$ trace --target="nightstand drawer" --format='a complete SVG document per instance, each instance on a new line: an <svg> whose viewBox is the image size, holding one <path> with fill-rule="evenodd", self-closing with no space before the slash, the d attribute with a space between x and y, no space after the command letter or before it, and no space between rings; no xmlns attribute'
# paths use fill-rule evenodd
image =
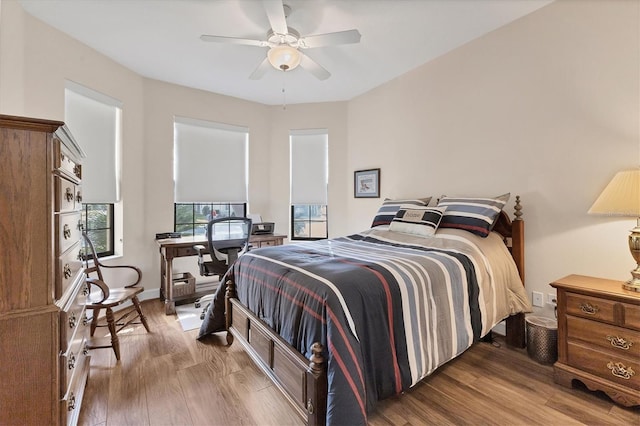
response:
<svg viewBox="0 0 640 426"><path fill-rule="evenodd" d="M595 345L616 354L626 355L634 359L640 359L640 333L632 330L571 316L567 316L567 334L569 340L578 340Z"/></svg>
<svg viewBox="0 0 640 426"><path fill-rule="evenodd" d="M640 362L637 357L615 356L609 353L602 352L572 342L568 342L568 364L582 370L629 388L640 390Z"/></svg>
<svg viewBox="0 0 640 426"><path fill-rule="evenodd" d="M578 294L568 292L566 295L566 314L612 323L616 323L615 319L614 308L616 302L609 300Z"/></svg>
<svg viewBox="0 0 640 426"><path fill-rule="evenodd" d="M640 331L640 309L638 306L634 306L629 304L624 304L625 310L624 312L625 316L625 326L635 329Z"/></svg>

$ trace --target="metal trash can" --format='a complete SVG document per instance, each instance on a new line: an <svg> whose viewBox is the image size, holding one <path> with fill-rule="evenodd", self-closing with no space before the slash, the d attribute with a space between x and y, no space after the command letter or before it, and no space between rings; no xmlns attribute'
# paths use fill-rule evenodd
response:
<svg viewBox="0 0 640 426"><path fill-rule="evenodd" d="M526 321L527 345L527 352L530 357L540 363L547 364L553 364L557 359L557 320L534 316L527 316Z"/></svg>

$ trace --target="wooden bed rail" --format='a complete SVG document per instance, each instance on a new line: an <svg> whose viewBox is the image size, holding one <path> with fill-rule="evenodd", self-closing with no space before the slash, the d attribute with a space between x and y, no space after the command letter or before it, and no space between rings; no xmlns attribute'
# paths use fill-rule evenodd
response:
<svg viewBox="0 0 640 426"><path fill-rule="evenodd" d="M312 353L309 359L305 358L254 314L241 304L237 298L235 284L230 279L227 283L226 298L226 308L227 342L230 346L236 338L253 361L271 380L282 393L305 423L311 426L324 425L326 420L327 388L326 362L322 354L324 348L322 344L318 342L314 343L310 349Z"/></svg>

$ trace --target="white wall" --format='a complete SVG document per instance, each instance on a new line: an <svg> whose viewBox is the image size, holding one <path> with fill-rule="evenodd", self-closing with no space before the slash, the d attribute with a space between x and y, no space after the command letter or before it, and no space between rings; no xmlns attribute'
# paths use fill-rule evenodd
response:
<svg viewBox="0 0 640 426"><path fill-rule="evenodd" d="M526 223L527 289L550 293L549 281L572 272L625 280L633 264L625 239L634 221L588 216L585 212L617 170L640 166L640 6L636 0L560 0L443 56L349 102L271 107L143 78L23 12L16 0L0 0L0 113L64 119L64 79L69 79L123 101L123 145L124 260L143 267L145 288L159 287L158 253L153 234L171 229L173 221L172 162L172 118L174 114L250 127L250 210L276 222L277 232L288 232L288 130L303 128L328 128L330 153L329 198L330 237L367 229L382 199L353 199L353 170L381 167L382 197L458 195L497 195L508 191L522 196Z"/></svg>
<svg viewBox="0 0 640 426"><path fill-rule="evenodd" d="M634 264L625 240L635 221L588 216L587 210L617 171L640 166L640 19L639 2L623 0L599 1L560 0L443 56L349 102L348 168L352 170L380 167L382 197L461 195L498 195L506 192L521 195L526 229L526 287L530 291L555 292L547 283L568 274L583 274L626 280ZM381 200L349 199L349 230L353 231L367 227Z"/></svg>
<svg viewBox="0 0 640 426"><path fill-rule="evenodd" d="M313 105L297 105L282 109L144 78L25 13L16 0L0 0L0 113L64 120L64 80L71 80L123 102L123 172L122 181L124 256L112 262L138 265L143 271L143 284L156 298L160 280L158 248L154 239L155 233L173 230L173 117L176 115L249 127L250 132L249 199L249 213L260 213L265 220L276 222L276 232L287 234L289 229L289 129L329 128L330 160L330 203L337 203L329 209L336 214L335 226L330 224L331 236L339 235L346 202L340 183L345 169L346 149L346 103L328 103ZM197 271L195 258L185 258L174 262L178 270ZM211 158L212 178L225 178L215 175L215 162L225 160Z"/></svg>

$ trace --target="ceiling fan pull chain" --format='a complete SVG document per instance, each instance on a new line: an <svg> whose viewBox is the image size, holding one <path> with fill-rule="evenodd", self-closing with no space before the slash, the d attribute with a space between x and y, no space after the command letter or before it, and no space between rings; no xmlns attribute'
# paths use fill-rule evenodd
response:
<svg viewBox="0 0 640 426"><path fill-rule="evenodd" d="M286 110L286 96L285 85L286 81L285 79L286 77L284 71L282 74L282 89L283 105L282 103L283 110Z"/></svg>

